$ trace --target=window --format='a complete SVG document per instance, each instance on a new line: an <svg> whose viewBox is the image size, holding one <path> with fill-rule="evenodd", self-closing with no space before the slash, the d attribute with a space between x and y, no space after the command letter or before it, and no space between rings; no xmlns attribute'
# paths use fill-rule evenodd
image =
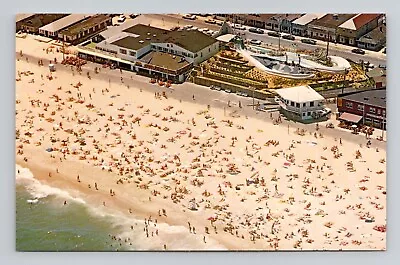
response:
<svg viewBox="0 0 400 265"><path fill-rule="evenodd" d="M306 107L306 103L303 103L303 107Z"/></svg>
<svg viewBox="0 0 400 265"><path fill-rule="evenodd" d="M379 108L377 111L378 116L379 115L381 114L381 110Z"/></svg>
<svg viewBox="0 0 400 265"><path fill-rule="evenodd" d="M182 55L186 57L187 57L187 53L183 52Z"/></svg>
<svg viewBox="0 0 400 265"><path fill-rule="evenodd" d="M303 112L302 114L303 118L306 114L307 113Z"/></svg>
<svg viewBox="0 0 400 265"><path fill-rule="evenodd" d="M128 53L132 56L136 56L136 52L135 51L131 51Z"/></svg>
<svg viewBox="0 0 400 265"><path fill-rule="evenodd" d="M158 47L159 52L161 49L162 51L162 47Z"/></svg>
<svg viewBox="0 0 400 265"><path fill-rule="evenodd" d="M364 105L358 105L357 109L360 111L364 111Z"/></svg>
<svg viewBox="0 0 400 265"><path fill-rule="evenodd" d="M314 107L314 102L312 102L314 101L310 102L310 107Z"/></svg>
<svg viewBox="0 0 400 265"><path fill-rule="evenodd" d="M311 116L311 112L307 112L307 116Z"/></svg>
<svg viewBox="0 0 400 265"><path fill-rule="evenodd" d="M370 109L370 113L376 113L376 109L371 107Z"/></svg>
<svg viewBox="0 0 400 265"><path fill-rule="evenodd" d="M202 51L200 56L203 57L203 54Z"/></svg>
<svg viewBox="0 0 400 265"><path fill-rule="evenodd" d="M169 44L167 44L167 47L169 47Z"/></svg>
<svg viewBox="0 0 400 265"><path fill-rule="evenodd" d="M300 108L300 103L296 103L296 107L299 108Z"/></svg>
<svg viewBox="0 0 400 265"><path fill-rule="evenodd" d="M290 104L292 106L294 106L294 102L291 101Z"/></svg>
<svg viewBox="0 0 400 265"><path fill-rule="evenodd" d="M211 48L209 48L208 50L210 53L211 49Z"/></svg>
<svg viewBox="0 0 400 265"><path fill-rule="evenodd" d="M346 108L353 108L353 103L349 102L346 102L345 104Z"/></svg>
<svg viewBox="0 0 400 265"><path fill-rule="evenodd" d="M127 54L127 51L124 49L120 49L120 51L119 49L120 53L125 54Z"/></svg>
<svg viewBox="0 0 400 265"><path fill-rule="evenodd" d="M382 110L382 115L385 116L386 116L386 111L384 110Z"/></svg>
<svg viewBox="0 0 400 265"><path fill-rule="evenodd" d="M194 56L194 58L198 57L198 56L197 52Z"/></svg>

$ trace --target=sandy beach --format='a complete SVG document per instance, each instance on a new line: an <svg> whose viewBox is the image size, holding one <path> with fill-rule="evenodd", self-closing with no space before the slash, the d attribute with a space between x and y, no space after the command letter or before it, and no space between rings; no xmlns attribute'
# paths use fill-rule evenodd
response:
<svg viewBox="0 0 400 265"><path fill-rule="evenodd" d="M71 71L58 71L50 73L47 65L39 66L37 61L26 61L24 53L34 52L38 57L62 59L62 54L54 51L30 50L29 41L17 39L16 52L24 51L16 60L16 161L18 165L28 168L39 181L67 191L74 197L82 199L95 208L139 220L144 228L128 224L124 240L129 237L129 229L142 229L142 249L165 250L386 250L386 149L369 147L322 134L313 127L307 130L271 124L244 115L230 107L226 111L197 104L169 98L163 87L156 94L143 91L138 87L126 86L123 79L109 87L110 83L95 77L101 73L87 75L85 69L81 74L71 67ZM191 239L192 245L181 245L182 234Z"/></svg>

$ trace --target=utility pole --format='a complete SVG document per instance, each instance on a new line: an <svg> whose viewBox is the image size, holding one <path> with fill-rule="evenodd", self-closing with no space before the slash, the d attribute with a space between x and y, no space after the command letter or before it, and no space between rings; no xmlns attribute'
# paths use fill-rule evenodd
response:
<svg viewBox="0 0 400 265"><path fill-rule="evenodd" d="M278 21L278 28L279 26L278 30L279 29L278 33L279 31L278 42L278 53L280 53L280 46L281 32L281 21L282 23L281 17Z"/></svg>
<svg viewBox="0 0 400 265"><path fill-rule="evenodd" d="M346 83L345 80L346 82L346 78L348 71L348 69L345 69L344 80L344 82L342 88L342 95L344 92L344 87Z"/></svg>
<svg viewBox="0 0 400 265"><path fill-rule="evenodd" d="M255 87L253 87L252 94L253 102L252 106L253 104L253 111L255 108L255 101L254 97Z"/></svg>
<svg viewBox="0 0 400 265"><path fill-rule="evenodd" d="M63 36L62 41L62 46L63 44L62 49L63 61L65 58L64 59L65 54L64 56L65 50L65 46L64 37L66 36Z"/></svg>
<svg viewBox="0 0 400 265"><path fill-rule="evenodd" d="M327 37L328 35L327 43L326 58L324 59L328 60L329 46L329 41L330 35L328 30L327 33Z"/></svg>

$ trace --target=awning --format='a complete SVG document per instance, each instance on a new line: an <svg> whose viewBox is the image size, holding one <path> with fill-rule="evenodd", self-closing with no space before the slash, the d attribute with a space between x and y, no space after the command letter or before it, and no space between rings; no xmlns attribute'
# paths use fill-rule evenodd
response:
<svg viewBox="0 0 400 265"><path fill-rule="evenodd" d="M354 123L358 123L362 118L362 116L357 115L345 112L344 113L343 112L339 118L339 120L343 120Z"/></svg>

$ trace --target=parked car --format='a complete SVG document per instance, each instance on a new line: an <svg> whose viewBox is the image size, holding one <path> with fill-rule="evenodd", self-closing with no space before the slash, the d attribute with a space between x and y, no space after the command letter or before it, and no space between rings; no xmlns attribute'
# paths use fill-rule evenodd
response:
<svg viewBox="0 0 400 265"><path fill-rule="evenodd" d="M365 51L361 49L357 48L358 49L353 49L352 52L356 54L364 55L365 53Z"/></svg>
<svg viewBox="0 0 400 265"><path fill-rule="evenodd" d="M246 30L246 27L242 25L238 24L234 24L233 27L234 28L240 30Z"/></svg>
<svg viewBox="0 0 400 265"><path fill-rule="evenodd" d="M193 27L192 25L186 25L181 28L185 30L189 29Z"/></svg>
<svg viewBox="0 0 400 265"><path fill-rule="evenodd" d="M256 40L252 39L251 41L250 39L250 44L256 45L260 45L263 43L259 40Z"/></svg>
<svg viewBox="0 0 400 265"><path fill-rule="evenodd" d="M377 66L382 69L386 70L386 65L379 64L381 65Z"/></svg>
<svg viewBox="0 0 400 265"><path fill-rule="evenodd" d="M197 18L196 15L186 14L182 16L182 18L191 20L195 20Z"/></svg>
<svg viewBox="0 0 400 265"><path fill-rule="evenodd" d="M264 30L257 28L251 28L250 27L249 32L260 34L264 34Z"/></svg>
<svg viewBox="0 0 400 265"><path fill-rule="evenodd" d="M129 17L133 19L139 16L141 14L130 14Z"/></svg>
<svg viewBox="0 0 400 265"><path fill-rule="evenodd" d="M315 45L316 43L316 41L311 39L302 39L301 42L303 43Z"/></svg>
<svg viewBox="0 0 400 265"><path fill-rule="evenodd" d="M218 86L211 85L210 88L212 90L220 91L222 89Z"/></svg>
<svg viewBox="0 0 400 265"><path fill-rule="evenodd" d="M291 41L295 40L295 37L292 35L291 35L287 34L289 35L283 35L282 38L284 39L291 40Z"/></svg>
<svg viewBox="0 0 400 265"><path fill-rule="evenodd" d="M213 19L208 18L208 19L205 20L206 23L212 24L216 24L217 22Z"/></svg>
<svg viewBox="0 0 400 265"><path fill-rule="evenodd" d="M117 21L119 22L117 23L123 23L126 19L127 18L123 15L119 16L119 17Z"/></svg>
<svg viewBox="0 0 400 265"><path fill-rule="evenodd" d="M228 93L232 93L233 92L229 89L225 89L224 92Z"/></svg>
<svg viewBox="0 0 400 265"><path fill-rule="evenodd" d="M282 35L280 33L276 32L269 32L267 34L270 36L275 37L279 37Z"/></svg>

